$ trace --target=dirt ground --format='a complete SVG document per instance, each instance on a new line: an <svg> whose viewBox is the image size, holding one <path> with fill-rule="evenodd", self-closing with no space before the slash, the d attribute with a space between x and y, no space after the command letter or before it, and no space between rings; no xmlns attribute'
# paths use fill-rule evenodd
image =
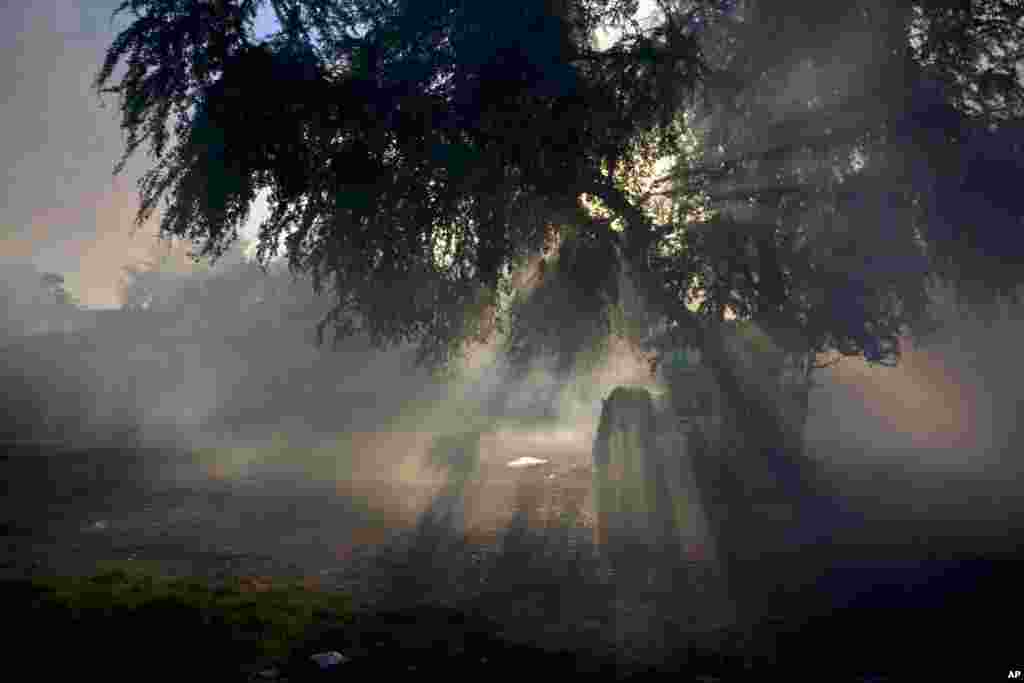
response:
<svg viewBox="0 0 1024 683"><path fill-rule="evenodd" d="M626 591L594 554L587 517L589 472L573 448L551 451L548 465L521 469L507 468L507 456L544 455L521 434L517 453L483 453L484 482L466 496L463 532L409 513L409 500L434 502L435 513L445 508L435 489L422 490L408 482L317 483L297 472L254 472L242 479L221 479L174 451L115 450L67 451L19 446L0 453L0 577L35 573L90 574L105 560L131 560L173 575L203 576L216 583L243 576L302 577L328 589L346 589L364 606L426 602L471 605L528 637L579 646L580 638L619 643L629 639L653 648L666 633L652 627L670 593ZM1020 602L1016 581L1022 523L1010 482L1001 487L949 477L903 474L878 465L833 472L834 486L854 520L829 547L835 569L820 576L813 590L877 609L882 603L948 605L970 612L975 622L986 609ZM688 603L672 615L688 614L690 632L708 632L731 618L728 596L715 576L700 578L697 566L668 586L672 598ZM973 633L995 643L994 625L981 623ZM551 521L575 509L578 522L565 527Z"/></svg>
<svg viewBox="0 0 1024 683"><path fill-rule="evenodd" d="M540 449L524 435L506 436L506 451L484 439L479 477L454 512L466 521L460 525L440 519L449 504L436 488L392 480L318 483L297 472L252 470L245 478L212 478L208 469L173 451L100 449L82 452L10 447L0 458L2 546L0 576L23 576L34 573L87 575L109 560L131 561L167 574L205 577L213 583L251 576L302 578L328 590L342 589L354 594L357 606L398 608L422 602L470 606L504 622L524 640L542 638L577 646L582 633L601 643L646 631L657 596L625 595L611 570L595 555L589 509L590 469L572 447ZM722 611L712 590L706 590L701 610L712 620ZM512 469L506 464L529 453L548 460L547 464ZM410 501L417 501L432 514L409 515Z"/></svg>

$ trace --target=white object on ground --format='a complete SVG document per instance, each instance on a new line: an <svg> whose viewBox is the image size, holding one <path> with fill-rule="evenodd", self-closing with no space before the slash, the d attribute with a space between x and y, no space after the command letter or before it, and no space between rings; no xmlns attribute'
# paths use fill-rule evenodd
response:
<svg viewBox="0 0 1024 683"><path fill-rule="evenodd" d="M544 464L546 464L548 461L544 459L540 459L529 456L523 456L506 464L509 467L518 468Z"/></svg>
<svg viewBox="0 0 1024 683"><path fill-rule="evenodd" d="M320 666L321 669L326 669L349 660L339 652L335 651L313 654L310 659Z"/></svg>

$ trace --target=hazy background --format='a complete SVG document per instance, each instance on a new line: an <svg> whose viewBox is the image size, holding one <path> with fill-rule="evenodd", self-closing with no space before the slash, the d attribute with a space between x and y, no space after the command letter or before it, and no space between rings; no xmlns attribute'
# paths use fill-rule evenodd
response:
<svg viewBox="0 0 1024 683"><path fill-rule="evenodd" d="M122 266L140 262L147 256L155 229L155 221L133 235L133 220L137 205L136 182L147 163L142 155L130 162L123 175L114 178L111 171L123 148L116 115L117 101L113 96L98 97L90 86L106 50L127 18L110 19L116 1L75 2L71 0L44 0L40 2L14 1L0 5L0 83L4 130L0 140L0 157L6 176L2 191L3 222L0 237L0 259L30 262L43 271L60 272L87 307L113 307L118 305L117 286ZM259 210L253 215L253 226L260 219Z"/></svg>
<svg viewBox="0 0 1024 683"><path fill-rule="evenodd" d="M8 176L3 188L0 272L10 297L31 302L18 316L55 317L57 327L106 329L87 350L56 341L29 345L36 367L21 374L26 394L34 387L42 404L57 412L57 396L93 396L90 402L71 400L59 410L85 412L81 435L107 433L117 424L128 429L134 419L192 444L217 436L204 426L214 414L246 410L250 434L233 434L233 438L314 440L324 433L374 431L396 415L448 410L457 425L461 402L471 404L505 380L496 369L486 370L458 385L445 385L411 368L409 349L377 354L354 340L346 354L332 357L312 346L309 335L315 315L288 323L251 316L251 302L241 295L217 305L216 334L205 339L196 327L178 328L180 335L141 346L118 325L95 321L64 324L36 279L41 272L60 273L85 310L117 308L123 268L153 258L154 224L134 231L133 220L137 206L135 181L147 162L137 157L116 180L110 173L123 147L112 97L105 108L91 89L93 76L119 26L109 18L115 2L44 1L6 3L0 10L0 79L3 133L0 137L0 158ZM1018 470L1016 423L1021 372L1016 353L1021 330L1018 313L1006 310L1003 320L987 327L968 320L956 323L927 350L910 350L900 369L872 368L852 359L819 375L823 385L813 396L807 436L824 459L885 462L904 470L943 469L1002 481ZM622 355L614 357L583 395L562 401L563 422L583 450L588 449L599 399L620 381L642 382L642 362ZM179 247L164 265L167 272L198 273ZM375 443L359 447L381 455L406 449L404 444ZM524 406L547 379L541 373L522 392ZM416 433L427 424L426 417L414 419L398 431ZM22 319L16 323L10 308L7 329L40 329ZM4 364L28 369L28 362L8 352ZM477 357L477 368L488 368L489 350ZM303 305L315 312L323 303L309 299ZM230 320L237 320L237 333L225 335Z"/></svg>

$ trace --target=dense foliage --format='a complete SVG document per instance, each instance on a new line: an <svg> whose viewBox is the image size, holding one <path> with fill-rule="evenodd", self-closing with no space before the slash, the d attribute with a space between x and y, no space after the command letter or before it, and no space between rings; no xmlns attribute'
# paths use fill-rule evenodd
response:
<svg viewBox="0 0 1024 683"><path fill-rule="evenodd" d="M654 23L636 21L637 2L625 0L532 0L506 6L453 0L376 2L311 0L270 2L283 29L265 41L253 38L258 1L134 0L119 8L136 16L108 52L96 86L119 95L128 155L147 142L156 163L142 181L142 221L167 197L162 230L202 243L202 254L218 255L233 238L259 192L268 191L272 212L261 228L259 254L266 260L283 246L293 267L334 288L335 306L323 323L344 335L362 326L379 342L419 341L423 360L444 364L466 340L494 333L499 286L527 256L538 253L560 227L573 227L575 249L619 250L649 304L698 345L701 327L729 312L759 322L788 351L836 350L880 361L898 356L898 335L927 310L926 278L937 273L994 294L1013 290L1015 269L989 268L995 247L1015 244L1006 229L1017 211L1009 191L990 206L958 202L988 177L1009 177L1017 158L986 153L1014 141L1022 100L1018 73L1021 10L1011 2L842 3L661 2ZM559 258L581 295L572 301L599 335L605 302L616 298L613 258L575 259ZM656 157L677 153L674 212L668 221L654 221L636 181ZM598 31L618 31L612 46L598 46ZM710 210L708 220L692 221L694 202ZM699 294L704 303L695 317L684 304ZM603 214L580 202L584 194L599 201ZM113 74L121 62L129 66L118 83ZM698 141L686 154L683 135Z"/></svg>
<svg viewBox="0 0 1024 683"><path fill-rule="evenodd" d="M254 44L249 33L257 3L160 2L124 3L139 17L112 45L96 84L107 87L119 61L130 66L119 85L105 88L121 95L128 155L148 141L157 163L142 181L141 221L150 215L164 194L171 199L161 221L164 232L204 242L202 253L216 255L233 237L259 191L268 189L273 212L261 228L260 256L274 254L283 238L291 265L313 274L315 287L331 283L338 303L329 320L343 333L362 323L378 341L423 340L424 358L443 363L496 303L495 287L516 260L536 250L546 238L552 217L577 213L582 191L626 197L601 172L604 166L628 163L640 149L667 141L680 100L699 79L700 61L693 38L683 30L627 31L614 49L601 51L591 46L598 27L626 23L636 2L551 3L537 0L500 7L479 2L273 3L285 29L272 40ZM165 124L176 121L173 145ZM272 98L267 96L267 82L276 83ZM640 132L661 133L647 140Z"/></svg>

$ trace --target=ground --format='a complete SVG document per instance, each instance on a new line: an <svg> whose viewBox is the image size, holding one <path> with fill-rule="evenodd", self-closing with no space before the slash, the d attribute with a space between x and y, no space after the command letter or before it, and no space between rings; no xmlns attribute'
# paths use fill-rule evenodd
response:
<svg viewBox="0 0 1024 683"><path fill-rule="evenodd" d="M56 454L20 450L0 457L4 576L11 578L34 574L92 575L102 560L112 559L197 578L212 586L236 583L244 576L303 579L321 591L348 590L365 614L397 614L415 607L417 596L460 613L485 615L500 626L505 643L560 645L580 651L653 653L660 641L679 662L680 643L696 643L687 660L709 674L745 665L764 672L775 666L805 666L826 651L846 670L894 671L898 666L933 666L939 652L945 667L974 666L973 680L991 667L1017 666L1011 630L1001 628L991 614L1014 614L1020 604L1018 542L1024 535L1010 496L982 498L986 488L961 479L905 475L877 466L878 477L848 468L833 475L837 493L862 521L828 543L807 551L818 564L802 559L799 567L825 567L778 621L716 628L711 622L728 596L702 594L699 583L674 587L671 596L686 607L674 612L704 617L700 624L666 618L665 597L609 580L591 554L586 528L543 527L555 506L542 478L524 487L497 480L477 496L535 507L518 517L514 505L494 537L460 541L440 531L403 523L387 528L388 517L333 488L318 487L281 474L235 482L207 478L190 481L168 475L185 466L175 454L102 451ZM520 434L517 449L537 454L539 445Z"/></svg>

